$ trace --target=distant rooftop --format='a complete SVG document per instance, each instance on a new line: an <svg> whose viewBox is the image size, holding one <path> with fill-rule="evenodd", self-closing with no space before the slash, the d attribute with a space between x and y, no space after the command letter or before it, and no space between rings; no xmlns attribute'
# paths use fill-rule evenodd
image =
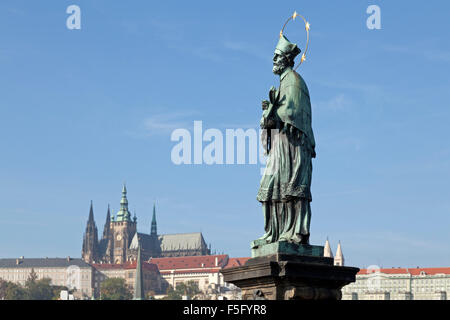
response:
<svg viewBox="0 0 450 320"><path fill-rule="evenodd" d="M72 266L85 267L92 267L80 258L69 258L71 257L63 258L22 258L16 258L0 259L0 268L54 268L59 268Z"/></svg>
<svg viewBox="0 0 450 320"><path fill-rule="evenodd" d="M250 258L251 257L240 257L238 258L229 258L227 265L223 268L227 268L243 266Z"/></svg>
<svg viewBox="0 0 450 320"><path fill-rule="evenodd" d="M149 261L157 265L160 271L166 270L187 269L210 268L215 268L219 269L224 267L228 262L228 255L206 255L202 256L193 256L173 257L157 258L153 258ZM217 266L216 263L216 258L217 260Z"/></svg>
<svg viewBox="0 0 450 320"><path fill-rule="evenodd" d="M92 266L98 270L102 271L103 270L110 270L114 269L118 270L127 269L136 269L137 261L132 261L134 262L128 262L121 264L107 264L103 263L99 264L93 264ZM159 272L157 265L153 263L143 261L142 264L142 268L146 270L154 271L155 272Z"/></svg>
<svg viewBox="0 0 450 320"><path fill-rule="evenodd" d="M361 269L356 275L364 275L378 272L386 274L409 274L413 276L424 275L428 275L445 274L450 275L450 267L442 267L438 268L394 268L372 269Z"/></svg>
<svg viewBox="0 0 450 320"><path fill-rule="evenodd" d="M161 251L181 250L198 249L202 248L202 243L205 247L206 245L201 232L196 232L194 233L188 233L168 234L164 234L159 236L161 243Z"/></svg>

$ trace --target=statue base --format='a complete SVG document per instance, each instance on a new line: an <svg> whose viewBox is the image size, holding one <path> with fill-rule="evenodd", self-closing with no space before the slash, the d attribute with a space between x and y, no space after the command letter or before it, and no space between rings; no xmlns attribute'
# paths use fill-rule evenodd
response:
<svg viewBox="0 0 450 320"><path fill-rule="evenodd" d="M293 255L306 256L323 257L324 251L324 246L301 245L285 241L280 241L272 243L268 243L264 240L255 240L251 242L252 258L271 255L274 254L286 254Z"/></svg>
<svg viewBox="0 0 450 320"><path fill-rule="evenodd" d="M248 260L244 266L229 268L221 271L224 277L224 281L235 285L242 289L242 300L340 300L342 296L341 287L355 281L355 277L359 269L352 267L334 266L333 258L323 257L323 247L317 246L301 245L285 242L280 242L269 244L252 241L252 258Z"/></svg>

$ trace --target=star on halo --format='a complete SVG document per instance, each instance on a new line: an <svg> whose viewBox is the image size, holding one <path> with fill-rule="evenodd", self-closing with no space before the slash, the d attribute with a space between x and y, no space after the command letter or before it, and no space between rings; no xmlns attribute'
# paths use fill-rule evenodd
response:
<svg viewBox="0 0 450 320"><path fill-rule="evenodd" d="M306 57L304 53L301 58L301 63L303 63L306 59Z"/></svg>

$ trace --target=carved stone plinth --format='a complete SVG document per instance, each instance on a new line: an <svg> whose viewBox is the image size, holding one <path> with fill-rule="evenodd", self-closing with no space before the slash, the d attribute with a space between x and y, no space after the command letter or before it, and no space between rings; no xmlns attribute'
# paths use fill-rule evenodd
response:
<svg viewBox="0 0 450 320"><path fill-rule="evenodd" d="M271 300L338 300L342 298L341 288L346 285L355 281L355 276L359 269L352 267L348 267L334 266L332 258L283 254L273 254L249 259L244 266L237 267L221 270L225 282L231 283L242 289L242 300L264 299Z"/></svg>

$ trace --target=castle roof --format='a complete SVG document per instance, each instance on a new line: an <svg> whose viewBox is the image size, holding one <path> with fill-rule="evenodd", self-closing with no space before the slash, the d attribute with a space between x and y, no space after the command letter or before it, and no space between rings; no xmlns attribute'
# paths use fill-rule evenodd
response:
<svg viewBox="0 0 450 320"><path fill-rule="evenodd" d="M185 250L200 249L207 246L205 241L201 232L194 233L189 233L169 234L165 234L158 237L161 243L161 250L164 251L181 250Z"/></svg>
<svg viewBox="0 0 450 320"><path fill-rule="evenodd" d="M65 268L71 266L77 266L81 268L87 268L91 267L88 263L84 262L81 258L72 258L69 257L65 258L20 258L0 259L0 268Z"/></svg>

